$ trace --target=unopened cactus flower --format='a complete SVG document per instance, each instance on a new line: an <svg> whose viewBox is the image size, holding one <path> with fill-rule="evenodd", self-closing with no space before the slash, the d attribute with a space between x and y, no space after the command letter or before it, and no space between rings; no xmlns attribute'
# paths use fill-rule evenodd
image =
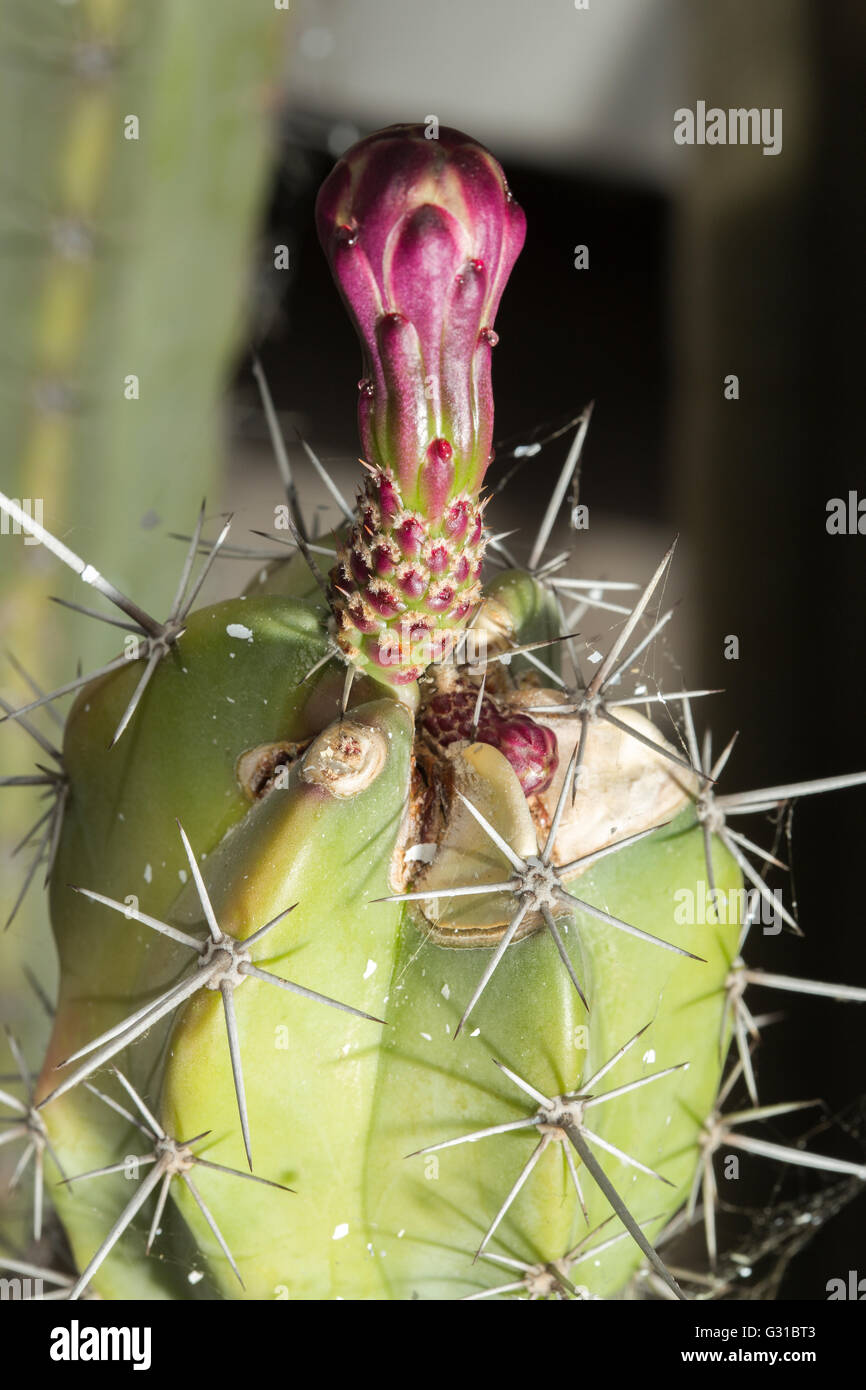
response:
<svg viewBox="0 0 866 1390"><path fill-rule="evenodd" d="M484 520L478 494L492 454L493 424L491 357L497 339L494 323L500 298L524 239L525 220L495 159L475 141L446 127L430 140L419 127L395 126L359 141L337 164L320 190L315 211L320 240L362 343L363 374L359 383L358 426L369 472L354 524L339 551L332 582L339 642L347 653L398 685L416 680L443 647L449 647L480 599Z"/></svg>

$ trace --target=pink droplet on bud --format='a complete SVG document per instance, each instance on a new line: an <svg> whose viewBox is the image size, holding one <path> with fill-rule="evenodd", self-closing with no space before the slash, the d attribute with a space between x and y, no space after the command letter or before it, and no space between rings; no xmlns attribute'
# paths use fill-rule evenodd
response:
<svg viewBox="0 0 866 1390"><path fill-rule="evenodd" d="M430 450L443 462L447 462L451 460L453 454L453 450L449 441L442 436L433 440L430 446Z"/></svg>
<svg viewBox="0 0 866 1390"><path fill-rule="evenodd" d="M362 378L357 383L358 389L361 394L368 397L372 397L375 392L374 382L368 378Z"/></svg>
<svg viewBox="0 0 866 1390"><path fill-rule="evenodd" d="M354 222L349 224L341 224L337 225L334 231L334 236L335 240L340 247L352 247L358 242L359 231L357 226Z"/></svg>
<svg viewBox="0 0 866 1390"><path fill-rule="evenodd" d="M499 336L493 328L483 327L480 331L479 338L491 347L495 347L499 341Z"/></svg>

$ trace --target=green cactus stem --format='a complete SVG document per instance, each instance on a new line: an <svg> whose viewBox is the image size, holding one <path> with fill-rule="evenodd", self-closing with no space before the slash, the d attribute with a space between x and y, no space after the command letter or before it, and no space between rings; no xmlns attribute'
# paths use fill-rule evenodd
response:
<svg viewBox="0 0 866 1390"><path fill-rule="evenodd" d="M413 128L395 127L351 150L325 185L318 214L367 352L375 390L362 393L361 427L371 473L327 584L299 527L296 553L235 600L193 608L220 541L193 576L197 526L168 618L159 622L7 497L0 505L121 614L129 649L95 675L63 686L76 695L50 775L63 784L51 828L50 902L62 978L48 1055L25 1100L0 1092L33 1156L39 1204L44 1173L74 1256L69 1298L436 1299L627 1297L642 1273L668 1296L687 1296L657 1247L677 1213L692 1221L702 1194L709 1270L717 1260L714 1156L723 1145L747 1156L866 1179L866 1164L767 1140L751 1128L804 1102L760 1103L750 1054L756 1022L743 1000L750 983L866 1001L866 989L762 974L743 964L748 935L766 904L796 926L753 865L775 857L729 823L732 815L866 782L866 773L730 795L716 790L733 744L716 757L697 737L691 702L707 692L628 689L669 614L654 611L673 553L668 550L602 652L587 651L561 623L561 597L543 560L477 588L484 538L478 490L489 453L488 328L524 223L491 156L452 131L432 150ZM382 593L370 567L379 548L400 547L394 582L420 557L427 566L454 516L445 571L467 601L423 613L424 595L348 641L351 605ZM409 612L429 636L455 621L459 640L421 661L375 659ZM681 715L667 739L646 714L654 700ZM432 363L438 385L430 398L401 390ZM54 692L10 713L40 738L34 719ZM416 356L389 360L392 327L382 314ZM464 305L466 259L472 260L476 298ZM741 1081L751 1103L724 1109Z"/></svg>

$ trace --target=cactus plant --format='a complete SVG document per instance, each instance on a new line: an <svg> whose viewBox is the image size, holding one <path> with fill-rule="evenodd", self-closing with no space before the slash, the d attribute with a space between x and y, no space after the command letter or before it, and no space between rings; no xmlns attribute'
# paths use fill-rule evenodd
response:
<svg viewBox="0 0 866 1390"><path fill-rule="evenodd" d="M750 1057L757 1025L743 998L749 983L866 1000L866 990L760 974L742 963L747 932L767 907L798 929L752 862L774 857L730 824L728 817L866 781L866 774L727 795L715 791L732 745L717 756L697 739L691 703L708 691L626 691L628 674L670 616L649 617L673 558L666 553L602 653L572 630L604 586L568 578L543 553L577 466L590 412L583 414L526 570L506 557L481 590L488 536L482 490L493 437L491 362L498 302L523 240L524 219L493 156L463 133L400 125L366 138L340 159L318 196L317 230L363 345L358 415L366 475L325 570L291 500L292 554L268 565L244 595L197 611L193 602L226 534L204 547L199 517L168 619L156 620L7 498L3 507L120 612L126 651L96 675L78 679L60 750L48 744L35 719L54 692L11 712L54 761L40 776L52 796L50 899L62 979L51 1041L38 1082L24 1101L5 1090L41 1197L44 1171L77 1266L67 1296L362 1299L623 1297L641 1269L673 1297L684 1292L656 1245L677 1212L703 1217L710 1266L717 1260L713 1155L721 1147L864 1179L866 1165L765 1140L753 1125L801 1103L761 1104ZM648 717L654 706L681 711L670 741ZM749 1106L726 1114L721 1108L740 1081Z"/></svg>

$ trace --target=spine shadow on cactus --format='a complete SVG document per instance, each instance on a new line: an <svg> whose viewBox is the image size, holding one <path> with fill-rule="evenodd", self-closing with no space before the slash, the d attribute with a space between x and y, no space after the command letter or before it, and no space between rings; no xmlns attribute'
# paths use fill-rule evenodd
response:
<svg viewBox="0 0 866 1390"><path fill-rule="evenodd" d="M364 361L358 416L367 470L353 514L339 530L327 579L288 475L294 554L270 562L243 596L195 611L193 604L212 564L227 552L225 526L193 579L204 519L199 516L168 619L153 619L7 498L0 505L116 609L134 646L100 670L8 713L43 740L31 718L62 693L77 694L49 775L64 790L50 830L50 900L62 978L51 1044L31 1103L43 1160L72 1179L51 1189L78 1267L69 1294L148 1298L616 1298L640 1288L685 1296L656 1247L677 1211L694 1220L701 1189L711 1278L718 1265L713 1158L719 1146L863 1179L866 1166L758 1139L738 1127L796 1108L760 1105L752 1059L756 1022L742 998L749 983L864 1000L866 991L750 971L741 957L756 908L726 916L717 908L748 883L794 927L752 862L778 863L728 819L866 780L865 774L723 796L715 788L730 754L698 743L691 702L711 691L627 689L671 615L653 611L670 570L672 548L628 607L611 598L637 585L573 579L545 549L579 465L590 412L584 410L525 569L497 542L506 564L480 589L486 538L482 488L492 444L491 357L496 306L523 239L523 218L492 155L458 132L443 129L435 143L409 125L367 137L337 163L316 204L320 238L361 338ZM575 629L594 608L623 620L603 655ZM719 1109L741 1078L752 1105L724 1116ZM655 703L671 718L672 742L648 718ZM683 898L696 905L711 886L710 911L677 912ZM266 382L257 369L268 425L277 430ZM731 1040L740 1058L725 1074Z"/></svg>

